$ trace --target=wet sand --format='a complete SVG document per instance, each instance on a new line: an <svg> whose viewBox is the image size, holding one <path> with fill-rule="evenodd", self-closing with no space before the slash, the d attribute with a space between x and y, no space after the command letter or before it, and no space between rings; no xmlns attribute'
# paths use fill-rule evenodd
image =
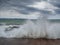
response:
<svg viewBox="0 0 60 45"><path fill-rule="evenodd" d="M49 39L19 39L21 38L17 39L12 39L0 38L0 45L60 45L60 39L53 40L51 39L47 40Z"/></svg>

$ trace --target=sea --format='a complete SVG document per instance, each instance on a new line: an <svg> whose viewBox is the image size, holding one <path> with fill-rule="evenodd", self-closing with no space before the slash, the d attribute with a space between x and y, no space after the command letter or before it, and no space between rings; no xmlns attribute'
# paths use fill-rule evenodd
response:
<svg viewBox="0 0 60 45"><path fill-rule="evenodd" d="M22 24L27 21L25 20L27 19L0 19L0 24L1 24L5 23L9 25L9 24L13 24L11 25L16 24Z"/></svg>
<svg viewBox="0 0 60 45"><path fill-rule="evenodd" d="M0 19L0 25L6 23L4 24L11 25L21 25L25 23L28 19L6 19L2 18L4 19ZM31 19L31 21L35 22L37 19Z"/></svg>

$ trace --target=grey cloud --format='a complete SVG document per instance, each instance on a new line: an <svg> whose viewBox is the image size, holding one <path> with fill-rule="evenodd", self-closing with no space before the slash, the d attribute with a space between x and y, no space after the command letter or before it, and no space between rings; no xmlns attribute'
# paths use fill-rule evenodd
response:
<svg viewBox="0 0 60 45"><path fill-rule="evenodd" d="M55 12L56 14L60 14L60 9L56 9Z"/></svg>
<svg viewBox="0 0 60 45"><path fill-rule="evenodd" d="M19 12L23 14L30 14L32 12L38 12L44 14L48 14L46 15L52 14L51 11L47 10L49 11L45 10L41 10L31 7L27 7L27 5L31 5L35 2L42 1L48 1L46 0L0 0L0 6L1 4L0 9L0 10L7 9L7 10L10 9L11 9L11 8ZM60 2L59 4L60 0L56 0L56 3L55 1L54 3L55 0L50 0L50 2L48 2L55 6L60 7ZM56 14L58 14L59 10L55 10ZM17 8L15 9L13 7Z"/></svg>
<svg viewBox="0 0 60 45"><path fill-rule="evenodd" d="M55 6L60 8L60 0L50 0L50 3L54 5Z"/></svg>
<svg viewBox="0 0 60 45"><path fill-rule="evenodd" d="M49 4L50 3L56 7L58 7L58 9L53 10L56 12L54 13L58 15L59 13L60 15L60 0L49 0Z"/></svg>
<svg viewBox="0 0 60 45"><path fill-rule="evenodd" d="M32 12L38 11L38 10L31 7L27 7L26 5L33 4L35 2L39 0L5 0L3 1L3 0L0 1L3 2L3 5L0 6L0 9L4 10L3 9L6 9L7 8L7 9L11 9L12 7L15 7L16 9L13 9L23 14L28 14ZM2 3L1 3L2 4ZM24 9L24 10L23 10Z"/></svg>

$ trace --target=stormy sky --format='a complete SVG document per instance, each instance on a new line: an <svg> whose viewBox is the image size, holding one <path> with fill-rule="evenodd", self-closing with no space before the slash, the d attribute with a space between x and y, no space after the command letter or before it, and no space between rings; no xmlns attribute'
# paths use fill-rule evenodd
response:
<svg viewBox="0 0 60 45"><path fill-rule="evenodd" d="M37 15L38 16L39 15L43 15L41 14L46 15L59 15L60 13L60 0L0 0L0 18L5 17L21 17L21 15Z"/></svg>

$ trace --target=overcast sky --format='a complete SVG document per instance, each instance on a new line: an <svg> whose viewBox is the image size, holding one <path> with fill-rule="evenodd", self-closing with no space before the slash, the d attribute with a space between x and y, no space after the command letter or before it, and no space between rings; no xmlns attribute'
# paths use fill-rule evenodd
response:
<svg viewBox="0 0 60 45"><path fill-rule="evenodd" d="M42 15L42 14L45 15L59 15L60 13L60 0L0 0L0 18L3 17L17 17L15 16L19 17L20 16L21 18L21 15ZM36 13L37 13L38 14L36 14Z"/></svg>

